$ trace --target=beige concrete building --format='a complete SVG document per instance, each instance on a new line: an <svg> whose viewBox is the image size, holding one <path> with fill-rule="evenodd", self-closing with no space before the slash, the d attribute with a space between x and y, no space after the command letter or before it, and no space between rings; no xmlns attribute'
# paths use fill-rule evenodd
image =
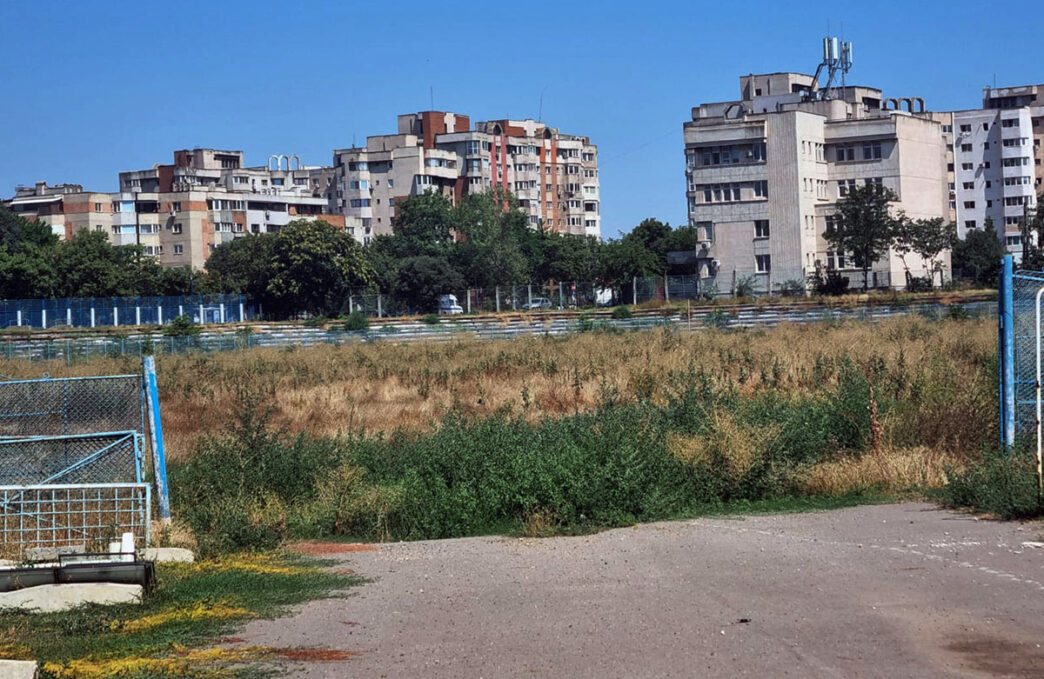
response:
<svg viewBox="0 0 1044 679"><path fill-rule="evenodd" d="M81 186L68 184L50 187L41 182L33 187L19 187L8 205L14 212L49 223L55 232L66 239L83 229L105 232L113 245L141 245L147 254L157 257L164 266L189 266L202 270L210 253L223 242L252 233L272 233L295 218L320 218L343 228L344 216L339 213L330 214L325 193L333 180L332 168L302 166L297 156L271 156L267 166L243 167L243 152L211 149L175 150L173 164L158 164L147 170L120 172L118 193L85 192Z"/></svg>
<svg viewBox="0 0 1044 679"><path fill-rule="evenodd" d="M568 234L600 236L600 201L597 149L588 138L565 134L534 120L478 122L472 129L469 117L450 112L426 111L398 116L397 134L367 137L366 146L334 150L335 190L329 209L343 211L347 224L365 243L373 236L391 233L397 202L430 190L444 194L455 203L466 194L488 191L496 185L518 196L521 209L528 214L531 226Z"/></svg>
<svg viewBox="0 0 1044 679"><path fill-rule="evenodd" d="M852 186L875 185L891 188L900 198L895 207L915 219L948 216L946 146L941 124L923 111L920 99L885 99L879 89L855 86L835 87L825 97L813 76L793 72L744 76L740 80L741 99L693 107L691 121L684 124L688 214L700 237L699 270L705 285L715 285L720 293L729 290L734 281L753 275L755 290L777 289L785 282L802 282L818 270L837 270L850 279L854 287L863 283L850 254L832 251L823 236L838 201ZM906 268L897 253L890 252L873 266L871 285L901 287L906 284ZM911 275L925 275L924 267L917 256L906 256ZM941 262L949 275L948 253Z"/></svg>

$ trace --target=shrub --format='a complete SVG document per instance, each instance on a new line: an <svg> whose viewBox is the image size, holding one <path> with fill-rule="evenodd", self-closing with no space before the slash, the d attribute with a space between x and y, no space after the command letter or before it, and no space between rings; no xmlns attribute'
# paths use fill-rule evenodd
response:
<svg viewBox="0 0 1044 679"><path fill-rule="evenodd" d="M828 271L824 277L822 271L817 271L811 278L811 282L816 294L820 295L837 296L847 294L849 286L849 279L834 271Z"/></svg>
<svg viewBox="0 0 1044 679"><path fill-rule="evenodd" d="M615 307L611 313L611 318L621 320L633 318L633 314L629 306L623 305Z"/></svg>
<svg viewBox="0 0 1044 679"><path fill-rule="evenodd" d="M906 287L907 292L915 293L922 292L930 292L933 288L932 278L928 277L919 277L911 276Z"/></svg>
<svg viewBox="0 0 1044 679"><path fill-rule="evenodd" d="M436 325L440 323L441 317L436 313L431 313L421 317L421 322L430 325Z"/></svg>
<svg viewBox="0 0 1044 679"><path fill-rule="evenodd" d="M754 276L745 276L737 279L735 286L735 293L736 297L751 298L755 296L755 280Z"/></svg>
<svg viewBox="0 0 1044 679"><path fill-rule="evenodd" d="M303 321L303 326L311 328L317 328L324 327L329 320L326 316L320 315L313 316L310 316Z"/></svg>
<svg viewBox="0 0 1044 679"><path fill-rule="evenodd" d="M1014 451L1006 455L990 453L979 463L959 472L952 472L949 484L943 489L943 499L949 506L970 508L977 511L995 514L1004 519L1019 519L1035 517L1044 514L1044 509L1038 504L1035 463L1031 455Z"/></svg>
<svg viewBox="0 0 1044 679"><path fill-rule="evenodd" d="M188 315L183 314L173 319L163 327L162 332L165 336L173 337L194 336L201 334L201 326L193 321Z"/></svg>
<svg viewBox="0 0 1044 679"><path fill-rule="evenodd" d="M968 320L970 317L968 310L963 304L950 304L947 309L947 316L952 320Z"/></svg>
<svg viewBox="0 0 1044 679"><path fill-rule="evenodd" d="M344 324L344 330L352 332L365 330L369 328L369 318L361 311L357 310L349 314Z"/></svg>

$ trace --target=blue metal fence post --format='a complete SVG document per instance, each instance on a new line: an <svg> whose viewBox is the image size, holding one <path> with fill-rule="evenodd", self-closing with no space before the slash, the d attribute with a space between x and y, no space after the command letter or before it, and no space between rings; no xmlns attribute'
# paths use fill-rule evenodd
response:
<svg viewBox="0 0 1044 679"><path fill-rule="evenodd" d="M143 356L143 367L145 379L145 388L151 445L153 454L153 462L160 522L169 523L171 519L162 428L160 407L158 395L154 355Z"/></svg>
<svg viewBox="0 0 1044 679"><path fill-rule="evenodd" d="M999 330L1000 408L1000 422L1001 444L1004 449L1010 449L1015 443L1015 393L1014 324L1013 258L1011 254L1003 256L999 287L998 302L999 306L998 321Z"/></svg>

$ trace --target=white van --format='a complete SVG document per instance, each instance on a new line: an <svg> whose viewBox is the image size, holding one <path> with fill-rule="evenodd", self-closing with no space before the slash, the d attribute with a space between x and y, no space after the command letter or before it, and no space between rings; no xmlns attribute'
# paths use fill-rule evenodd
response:
<svg viewBox="0 0 1044 679"><path fill-rule="evenodd" d="M464 314L464 310L459 304L455 295L449 294L441 295L439 301L439 314L448 315Z"/></svg>

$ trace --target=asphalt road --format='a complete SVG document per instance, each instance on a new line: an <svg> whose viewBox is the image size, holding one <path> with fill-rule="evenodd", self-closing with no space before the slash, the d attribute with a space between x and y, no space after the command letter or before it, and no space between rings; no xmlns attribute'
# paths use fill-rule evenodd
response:
<svg viewBox="0 0 1044 679"><path fill-rule="evenodd" d="M1044 677L1044 549L1032 545L1044 532L1044 525L982 521L919 503L860 507L821 513L704 519L643 525L584 537L529 539L494 537L393 544L334 557L372 581L342 598L308 603L288 619L250 622L242 635L248 643L340 649L357 654L345 661L286 666L287 675L314 677L890 677Z"/></svg>

